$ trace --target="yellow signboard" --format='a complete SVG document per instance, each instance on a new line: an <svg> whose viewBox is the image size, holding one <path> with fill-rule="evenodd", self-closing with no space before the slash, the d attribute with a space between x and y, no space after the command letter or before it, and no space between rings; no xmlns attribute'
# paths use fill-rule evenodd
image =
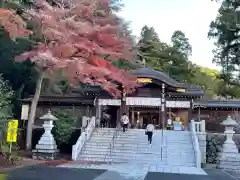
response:
<svg viewBox="0 0 240 180"><path fill-rule="evenodd" d="M176 92L185 92L185 89L177 89Z"/></svg>
<svg viewBox="0 0 240 180"><path fill-rule="evenodd" d="M140 83L152 83L152 79L148 78L137 78L137 82Z"/></svg>
<svg viewBox="0 0 240 180"><path fill-rule="evenodd" d="M6 174L0 174L0 180L7 180L8 179L8 175Z"/></svg>
<svg viewBox="0 0 240 180"><path fill-rule="evenodd" d="M17 140L18 124L18 120L12 120L8 122L7 137L7 142L16 142Z"/></svg>

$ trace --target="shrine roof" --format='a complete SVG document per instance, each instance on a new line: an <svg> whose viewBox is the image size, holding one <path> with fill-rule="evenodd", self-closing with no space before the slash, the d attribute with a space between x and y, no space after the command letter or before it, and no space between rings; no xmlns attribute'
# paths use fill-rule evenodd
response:
<svg viewBox="0 0 240 180"><path fill-rule="evenodd" d="M194 101L194 107L198 107L215 108L240 108L240 100L201 100L199 101Z"/></svg>
<svg viewBox="0 0 240 180"><path fill-rule="evenodd" d="M90 105L94 105L94 99L90 97L71 96L56 96L58 95L47 96L41 95L39 99L39 103L60 103L65 104L63 103L74 104ZM32 101L33 97L31 95L31 97L23 99L22 98L22 102L26 103L30 103Z"/></svg>
<svg viewBox="0 0 240 180"><path fill-rule="evenodd" d="M139 69L132 71L132 74L137 76L139 77L143 77L155 79L163 82L168 85L172 86L173 87L182 88L191 89L202 90L202 88L201 87L197 85L181 83L175 80L167 75L163 72L154 70L151 68L139 68Z"/></svg>

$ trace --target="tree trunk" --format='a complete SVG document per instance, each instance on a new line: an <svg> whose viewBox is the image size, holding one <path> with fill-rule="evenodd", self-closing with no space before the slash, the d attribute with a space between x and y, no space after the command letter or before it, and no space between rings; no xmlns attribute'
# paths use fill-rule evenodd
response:
<svg viewBox="0 0 240 180"><path fill-rule="evenodd" d="M31 147L32 145L32 131L34 123L36 112L37 106L39 99L41 91L42 83L44 77L44 73L42 73L44 72L40 73L38 79L36 83L36 88L34 96L31 103L30 111L28 121L27 132L26 145L26 149L29 150L33 147Z"/></svg>

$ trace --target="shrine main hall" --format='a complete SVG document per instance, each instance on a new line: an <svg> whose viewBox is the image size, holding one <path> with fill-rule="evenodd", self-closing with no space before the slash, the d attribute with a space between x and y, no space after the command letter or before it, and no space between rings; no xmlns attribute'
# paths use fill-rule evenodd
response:
<svg viewBox="0 0 240 180"><path fill-rule="evenodd" d="M206 130L215 131L221 131L222 128L220 124L230 114L233 118L238 115L238 111L240 107L240 101L236 100L230 100L204 99L204 88L197 85L189 84L185 84L178 82L162 72L154 70L150 68L141 68L131 72L136 76L141 86L137 88L135 92L119 99L116 99L98 87L87 86L84 92L77 90L77 88L67 95L62 96L50 95L41 95L39 100L38 109L47 109L63 107L66 108L70 108L74 107L74 113L77 114L75 109L81 110L81 115L92 116L92 115L96 116L99 121L106 115L108 115L109 119L107 126L110 127L115 127L123 112L126 112L130 120L131 125L134 126L137 122L142 125L147 123L149 119L154 120L154 124L160 128L166 128L167 120L170 119L180 121L185 128L187 128L190 120L206 120ZM23 105L22 111L29 111L30 104L32 98L22 99ZM42 112L41 110L37 112Z"/></svg>

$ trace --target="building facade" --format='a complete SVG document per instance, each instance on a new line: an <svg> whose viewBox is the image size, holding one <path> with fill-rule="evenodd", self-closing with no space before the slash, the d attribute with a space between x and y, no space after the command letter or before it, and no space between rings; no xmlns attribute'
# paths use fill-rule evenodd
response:
<svg viewBox="0 0 240 180"><path fill-rule="evenodd" d="M172 79L166 75L164 73L147 68L142 68L132 72L133 74L137 76L137 82L142 85L132 94L127 95L127 97L122 97L122 99L114 99L108 96L100 95L97 101L98 116L101 117L101 113L103 108L107 106L113 112L109 115L112 117L113 113L117 115L114 119L119 120L122 112L126 112L130 119L130 123L134 126L138 122L140 122L141 126L148 123L149 120L153 120L155 125L160 128L165 128L166 126L167 119L180 120L185 127L187 128L189 120L192 119L193 103L196 100L201 98L204 94L204 90L198 86L194 85L183 84L176 81Z"/></svg>
<svg viewBox="0 0 240 180"><path fill-rule="evenodd" d="M126 112L130 120L131 125L134 127L138 121L142 125L147 124L149 120L153 120L155 125L160 128L165 128L168 119L176 120L181 122L185 128L188 128L189 121L192 119L197 120L206 120L206 130L219 132L224 130L220 124L228 115L232 115L234 119L238 120L238 111L240 107L240 101L227 100L223 101L215 100L203 100L204 94L204 89L196 85L179 83L165 74L161 72L148 68L141 68L132 72L137 78L138 83L142 85L134 92L125 96L124 92L121 98L117 99L109 95L109 94L98 87L89 87L81 94L75 89L73 94L65 96L41 96L39 102L38 109L45 109L45 111L54 108L72 108L74 112L81 112L80 120L83 115L92 116L90 115L95 115L99 121L98 122L100 125L100 120L107 114L109 118L107 127L115 127L119 120L123 112ZM29 111L29 106L31 102L31 98L23 99L22 118L27 119L26 115Z"/></svg>

